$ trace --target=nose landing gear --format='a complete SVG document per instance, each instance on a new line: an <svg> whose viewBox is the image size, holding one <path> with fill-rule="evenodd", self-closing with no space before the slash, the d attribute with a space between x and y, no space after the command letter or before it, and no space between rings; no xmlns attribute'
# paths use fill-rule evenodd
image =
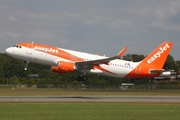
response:
<svg viewBox="0 0 180 120"><path fill-rule="evenodd" d="M26 61L26 64L24 70L26 71L29 64L29 61Z"/></svg>

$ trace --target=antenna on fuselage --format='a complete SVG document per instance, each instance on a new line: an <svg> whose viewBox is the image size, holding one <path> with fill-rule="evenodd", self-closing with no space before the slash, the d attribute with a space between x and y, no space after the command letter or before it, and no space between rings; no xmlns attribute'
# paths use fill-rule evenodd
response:
<svg viewBox="0 0 180 120"><path fill-rule="evenodd" d="M33 44L35 42L33 41L30 43Z"/></svg>

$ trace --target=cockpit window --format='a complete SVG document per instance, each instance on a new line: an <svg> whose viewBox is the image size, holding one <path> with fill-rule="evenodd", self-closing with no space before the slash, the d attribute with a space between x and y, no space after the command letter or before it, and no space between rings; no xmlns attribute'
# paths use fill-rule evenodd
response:
<svg viewBox="0 0 180 120"><path fill-rule="evenodd" d="M22 46L15 45L12 47L21 48L22 48Z"/></svg>

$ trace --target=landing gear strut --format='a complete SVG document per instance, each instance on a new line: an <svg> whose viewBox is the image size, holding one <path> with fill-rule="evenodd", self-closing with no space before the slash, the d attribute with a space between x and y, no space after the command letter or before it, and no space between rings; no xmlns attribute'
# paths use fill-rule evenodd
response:
<svg viewBox="0 0 180 120"><path fill-rule="evenodd" d="M26 61L26 64L24 69L26 72L29 62L30 61Z"/></svg>

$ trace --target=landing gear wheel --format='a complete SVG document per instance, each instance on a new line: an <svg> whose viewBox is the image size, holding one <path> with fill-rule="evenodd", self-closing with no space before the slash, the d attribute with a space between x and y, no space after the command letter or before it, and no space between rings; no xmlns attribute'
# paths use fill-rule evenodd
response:
<svg viewBox="0 0 180 120"><path fill-rule="evenodd" d="M87 81L88 79L88 77L86 76L78 76L77 79L77 81Z"/></svg>

